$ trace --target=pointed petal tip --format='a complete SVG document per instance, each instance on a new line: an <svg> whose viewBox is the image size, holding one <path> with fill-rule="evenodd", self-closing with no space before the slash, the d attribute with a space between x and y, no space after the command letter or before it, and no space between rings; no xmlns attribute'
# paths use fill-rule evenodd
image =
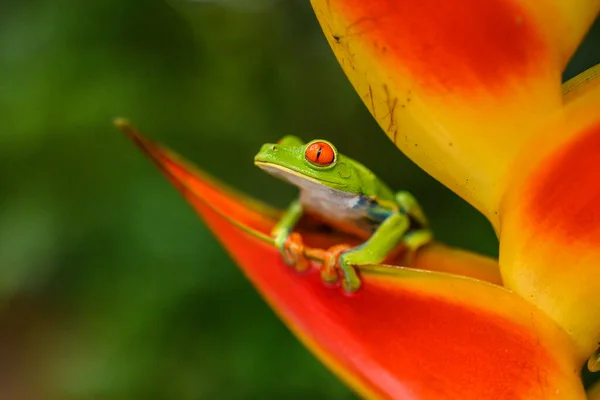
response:
<svg viewBox="0 0 600 400"><path fill-rule="evenodd" d="M141 137L135 128L128 119L122 117L118 117L113 120L114 126L131 139L137 141L136 139Z"/></svg>
<svg viewBox="0 0 600 400"><path fill-rule="evenodd" d="M117 128L122 129L125 127L130 126L130 123L128 119L123 117L117 117L113 119L113 123Z"/></svg>
<svg viewBox="0 0 600 400"><path fill-rule="evenodd" d="M113 120L113 123L117 129L118 129L123 133L139 147L143 150L148 154L152 156L152 154L147 147L152 143L146 139L128 119L122 117L118 117Z"/></svg>

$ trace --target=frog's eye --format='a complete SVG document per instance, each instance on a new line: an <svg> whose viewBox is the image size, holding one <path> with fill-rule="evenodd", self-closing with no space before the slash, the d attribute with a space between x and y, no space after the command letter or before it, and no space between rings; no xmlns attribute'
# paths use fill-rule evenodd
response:
<svg viewBox="0 0 600 400"><path fill-rule="evenodd" d="M322 166L326 166L330 165L334 162L335 158L335 152L333 148L329 143L317 141L312 143L308 145L305 151L305 155L306 159L314 164Z"/></svg>

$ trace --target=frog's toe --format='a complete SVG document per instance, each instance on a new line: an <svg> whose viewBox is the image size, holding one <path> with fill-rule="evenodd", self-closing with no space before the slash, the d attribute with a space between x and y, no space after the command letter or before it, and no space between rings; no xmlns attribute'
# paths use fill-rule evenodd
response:
<svg viewBox="0 0 600 400"><path fill-rule="evenodd" d="M338 282L339 278L339 276L336 269L332 268L334 269L323 268L321 272L321 279L326 283L330 284L334 284Z"/></svg>
<svg viewBox="0 0 600 400"><path fill-rule="evenodd" d="M359 278L349 279L344 279L342 282L342 286L345 292L350 293L354 293L359 290L361 286L361 282Z"/></svg>
<svg viewBox="0 0 600 400"><path fill-rule="evenodd" d="M339 278L338 270L339 266L338 262L341 255L349 250L351 246L342 244L340 245L336 245L328 249L323 260L323 263L321 271L321 277L323 281L329 284L333 284L338 282Z"/></svg>
<svg viewBox="0 0 600 400"><path fill-rule="evenodd" d="M305 248L300 234L294 232L289 235L283 245L282 252L284 262L289 265L293 266L296 270L301 271L305 271L310 267L309 261L304 254Z"/></svg>
<svg viewBox="0 0 600 400"><path fill-rule="evenodd" d="M361 286L361 282L357 274L352 262L348 258L348 253L346 253L341 255L339 261L344 277L342 284L344 290L348 293L352 293L357 291Z"/></svg>

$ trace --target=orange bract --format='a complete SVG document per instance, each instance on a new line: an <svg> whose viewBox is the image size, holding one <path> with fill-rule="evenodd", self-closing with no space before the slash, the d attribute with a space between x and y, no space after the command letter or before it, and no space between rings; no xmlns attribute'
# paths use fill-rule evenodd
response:
<svg viewBox="0 0 600 400"><path fill-rule="evenodd" d="M357 294L346 296L337 288L324 285L316 269L300 274L284 264L267 233L275 221L272 210L221 186L168 151L145 139L121 122L122 126L182 193L219 239L247 276L290 328L319 358L352 387L365 397L416 400L445 398L466 400L488 398L499 399L581 399L585 396L573 362L571 344L566 335L548 318L512 292L480 280L431 271L468 272L472 277L482 273L495 280L489 259L436 245L426 247L415 260L415 268L426 268L430 271L388 266L359 266L363 287ZM330 247L332 235L309 230L303 234L313 246Z"/></svg>

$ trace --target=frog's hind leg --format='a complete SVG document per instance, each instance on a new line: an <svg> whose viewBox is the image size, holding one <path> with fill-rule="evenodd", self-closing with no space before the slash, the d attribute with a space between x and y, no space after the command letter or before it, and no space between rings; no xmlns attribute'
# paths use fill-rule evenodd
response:
<svg viewBox="0 0 600 400"><path fill-rule="evenodd" d="M406 246L406 250L404 260L404 265L408 266L411 265L415 257L417 250L433 240L433 234L428 228L429 223L424 213L416 199L408 191L401 191L396 194L396 201L400 208L400 212L404 212L408 215L415 221L417 225L416 229L410 231L404 236L403 241Z"/></svg>
<svg viewBox="0 0 600 400"><path fill-rule="evenodd" d="M400 212L404 212L414 219L422 228L426 228L429 224L424 212L416 199L413 195L406 191L401 191L396 193L395 197L396 201L400 208Z"/></svg>
<svg viewBox="0 0 600 400"><path fill-rule="evenodd" d="M405 213L394 213L384 220L367 242L347 252L344 252L339 258L339 264L344 276L342 283L344 289L348 292L354 292L360 288L361 283L355 271L354 267L358 265L376 264L384 260L393 249L402 241L405 234L410 226L410 219Z"/></svg>
<svg viewBox="0 0 600 400"><path fill-rule="evenodd" d="M413 262L415 258L417 250L429 243L433 240L433 235L431 231L427 229L420 229L412 231L405 234L403 241L406 246L406 249L404 259L404 266L410 266Z"/></svg>

